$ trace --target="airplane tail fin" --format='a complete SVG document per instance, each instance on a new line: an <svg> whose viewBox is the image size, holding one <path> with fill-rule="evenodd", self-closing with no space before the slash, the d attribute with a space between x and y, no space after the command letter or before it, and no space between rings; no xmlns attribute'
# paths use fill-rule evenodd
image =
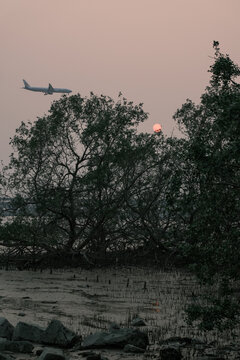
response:
<svg viewBox="0 0 240 360"><path fill-rule="evenodd" d="M49 82L48 92L49 94L53 94L54 90L54 89L50 83Z"/></svg>
<svg viewBox="0 0 240 360"><path fill-rule="evenodd" d="M25 88L29 88L31 86L27 83L28 82L23 79L24 84Z"/></svg>

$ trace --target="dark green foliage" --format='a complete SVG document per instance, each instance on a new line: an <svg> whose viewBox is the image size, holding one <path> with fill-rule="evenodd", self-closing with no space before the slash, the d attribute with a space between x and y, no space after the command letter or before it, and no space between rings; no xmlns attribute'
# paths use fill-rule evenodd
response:
<svg viewBox="0 0 240 360"><path fill-rule="evenodd" d="M183 161L179 164L177 172L179 179L178 184L175 179L173 184L178 190L176 201L176 228L180 233L178 237L180 250L188 259L191 264L191 268L203 282L211 284L217 282L221 289L221 281L239 280L240 270L240 204L239 200L240 182L240 148L239 144L240 134L240 87L234 80L240 73L239 67L233 63L229 56L221 54L217 42L215 42L215 63L210 67L211 77L210 83L202 97L199 106L188 100L173 116L186 136L185 141L176 141L175 147L176 151L182 144L182 155ZM189 317L192 321L200 318L202 322L201 326L206 329L213 327L230 326L231 323L236 321L238 314L238 303L234 305L230 303L226 293L222 290L220 298L212 301L212 307L199 307L195 304L189 311ZM223 318L229 319L230 323Z"/></svg>
<svg viewBox="0 0 240 360"><path fill-rule="evenodd" d="M188 324L191 324L195 321L197 321L200 329L206 331L210 331L216 328L221 331L228 329L232 329L239 323L239 319L240 311L238 303L232 299L225 296L221 298L210 298L207 305L196 304L192 304L187 308L186 312L188 316L187 321Z"/></svg>
<svg viewBox="0 0 240 360"><path fill-rule="evenodd" d="M211 72L212 76L210 81L211 85L215 87L218 86L222 86L226 87L228 86L230 82L235 84L235 85L240 86L234 83L233 79L238 76L240 75L240 69L238 65L234 64L234 62L230 59L229 55L225 55L221 53L220 54L219 42L214 41L213 46L215 50L215 62L210 68L209 72Z"/></svg>
<svg viewBox="0 0 240 360"><path fill-rule="evenodd" d="M207 88L206 93L202 95L200 105L194 105L190 100L175 114L175 118L184 129L187 136L182 148L183 164L179 166L179 191L179 219L182 226L186 243L184 243L185 249L195 265L195 270L202 274L205 278L220 274L239 277L239 250L240 240L239 235L240 209L239 200L240 178L240 152L239 141L240 129L239 122L240 114L239 110L240 92L231 81L226 89L226 84L221 81ZM223 72L214 72L216 67L212 66L213 78L219 78ZM217 52L216 62L224 56ZM235 76L234 67L231 79Z"/></svg>
<svg viewBox="0 0 240 360"><path fill-rule="evenodd" d="M124 247L126 243L130 246L133 239L137 242L140 236L133 233L134 229L126 226L129 212L128 199L134 200L136 192L143 192L149 184L149 175L156 165L157 161L156 147L157 141L155 135L143 134L137 134L136 128L138 124L146 119L147 115L142 108L142 104L135 105L120 96L118 101L114 102L110 97L102 96L98 97L92 93L89 98L82 98L79 94L68 97L64 96L52 104L49 115L38 119L35 123L21 124L11 142L15 152L11 155L9 182L11 188L15 193L14 201L18 216L18 221L38 229L37 234L39 247L46 248L46 242L50 248L68 252L86 250L95 256L106 256L106 250Z"/></svg>

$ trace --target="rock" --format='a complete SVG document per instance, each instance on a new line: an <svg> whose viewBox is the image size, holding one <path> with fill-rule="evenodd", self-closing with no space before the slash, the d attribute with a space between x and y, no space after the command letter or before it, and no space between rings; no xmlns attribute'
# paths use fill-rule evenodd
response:
<svg viewBox="0 0 240 360"><path fill-rule="evenodd" d="M92 354L91 354L86 357L86 360L101 360L101 355L99 354L94 353Z"/></svg>
<svg viewBox="0 0 240 360"><path fill-rule="evenodd" d="M175 336L166 339L162 341L161 340L161 344L176 344L180 346L193 345L199 344L203 345L204 343L200 340L192 338L187 337L183 337Z"/></svg>
<svg viewBox="0 0 240 360"><path fill-rule="evenodd" d="M87 336L84 340L81 345L82 349L97 348L109 347L112 348L124 348L124 346L128 344L136 346L145 349L149 343L147 334L144 333L137 329L123 328L125 329L114 330L111 332L98 332L94 334Z"/></svg>
<svg viewBox="0 0 240 360"><path fill-rule="evenodd" d="M0 353L0 360L13 360L14 358L12 356Z"/></svg>
<svg viewBox="0 0 240 360"><path fill-rule="evenodd" d="M123 350L125 351L123 352L130 353L144 353L145 351L145 350L136 346L130 344L126 344L128 345L125 345Z"/></svg>
<svg viewBox="0 0 240 360"><path fill-rule="evenodd" d="M118 330L120 329L120 326L117 324L113 322L114 323L111 323L109 327L109 331Z"/></svg>
<svg viewBox="0 0 240 360"><path fill-rule="evenodd" d="M25 341L10 341L4 338L0 338L0 351L9 351L21 353L31 353L34 347L31 342Z"/></svg>
<svg viewBox="0 0 240 360"><path fill-rule="evenodd" d="M5 344L5 349L3 350L19 353L30 353L32 352L34 347L31 342L27 341L7 341Z"/></svg>
<svg viewBox="0 0 240 360"><path fill-rule="evenodd" d="M81 345L81 349L100 348L106 346L107 346L107 340L106 340L109 333L105 332L97 332L86 337L83 341Z"/></svg>
<svg viewBox="0 0 240 360"><path fill-rule="evenodd" d="M87 357L90 356L95 355L97 354L92 351L84 351L82 352L81 352L77 355L81 355L83 357Z"/></svg>
<svg viewBox="0 0 240 360"><path fill-rule="evenodd" d="M4 351L5 349L5 344L9 341L5 338L0 338L0 351Z"/></svg>
<svg viewBox="0 0 240 360"><path fill-rule="evenodd" d="M64 355L62 350L61 349L49 348L44 348L44 349L39 358L37 359L40 360L64 360L66 359Z"/></svg>
<svg viewBox="0 0 240 360"><path fill-rule="evenodd" d="M43 350L44 349L36 349L35 354L36 356L40 356L42 354Z"/></svg>
<svg viewBox="0 0 240 360"><path fill-rule="evenodd" d="M45 344L51 345L55 345L66 348L73 346L79 339L80 341L80 337L72 331L68 329L58 320L52 320L45 331L41 341Z"/></svg>
<svg viewBox="0 0 240 360"><path fill-rule="evenodd" d="M77 351L82 350L82 348L81 343L77 343L71 348L70 352L73 352Z"/></svg>
<svg viewBox="0 0 240 360"><path fill-rule="evenodd" d="M26 340L38 343L41 343L44 333L44 329L40 327L35 325L29 324L23 322L19 322L15 328L13 334L13 340Z"/></svg>
<svg viewBox="0 0 240 360"><path fill-rule="evenodd" d="M146 326L146 324L143 319L139 318L135 318L135 320L134 318L131 324L131 326Z"/></svg>
<svg viewBox="0 0 240 360"><path fill-rule="evenodd" d="M12 337L14 330L14 326L11 324L9 322L6 318L2 317L0 317L0 337L5 338L10 340Z"/></svg>
<svg viewBox="0 0 240 360"><path fill-rule="evenodd" d="M180 360L182 359L182 355L179 349L178 349L174 347L162 347L164 348L160 349L160 359L163 360Z"/></svg>
<svg viewBox="0 0 240 360"><path fill-rule="evenodd" d="M92 352L93 351L85 351L80 353L77 355L81 355L79 356L86 358L86 360L108 360L108 358L102 356L101 354Z"/></svg>

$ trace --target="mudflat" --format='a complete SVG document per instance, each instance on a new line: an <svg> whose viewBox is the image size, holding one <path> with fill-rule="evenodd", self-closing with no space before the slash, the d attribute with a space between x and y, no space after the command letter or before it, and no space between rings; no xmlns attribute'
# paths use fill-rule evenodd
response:
<svg viewBox="0 0 240 360"><path fill-rule="evenodd" d="M51 274L49 270L39 271L32 271L0 270L0 316L6 318L14 326L20 321L39 325L46 328L51 319L58 319L67 327L83 337L95 332L108 330L111 324L115 323L122 327L130 327L134 318L141 317L147 325L139 329L148 333L150 343L152 348L156 348L162 340L175 336L196 338L206 340L206 336L196 328L187 326L185 319L184 307L192 300L192 293L199 294L202 290L193 277L188 272L174 271L166 271L153 269L132 267L126 268L117 268L105 269L83 270L79 268L63 270L54 270ZM136 354L124 354L120 351L103 350L110 359L136 358ZM214 332L208 335L208 341L215 341L217 336ZM79 352L70 352L73 360ZM138 354L137 358L141 358L145 355Z"/></svg>

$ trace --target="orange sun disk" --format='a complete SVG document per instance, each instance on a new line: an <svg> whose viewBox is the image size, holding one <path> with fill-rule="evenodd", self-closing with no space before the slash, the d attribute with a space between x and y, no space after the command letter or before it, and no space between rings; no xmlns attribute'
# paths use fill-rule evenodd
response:
<svg viewBox="0 0 240 360"><path fill-rule="evenodd" d="M154 124L153 128L154 132L156 132L157 133L161 131L161 125L159 124Z"/></svg>

